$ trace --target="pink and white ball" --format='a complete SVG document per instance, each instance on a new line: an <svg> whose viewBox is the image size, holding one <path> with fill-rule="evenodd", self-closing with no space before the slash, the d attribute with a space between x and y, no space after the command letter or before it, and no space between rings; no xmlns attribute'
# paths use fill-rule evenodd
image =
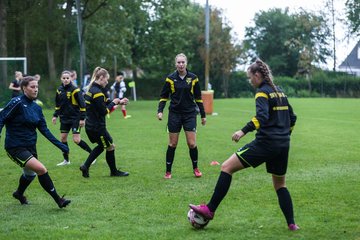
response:
<svg viewBox="0 0 360 240"><path fill-rule="evenodd" d="M193 227L197 229L201 229L205 227L209 222L209 221L210 220L206 219L192 210L193 209L190 209L187 214L188 219L190 223Z"/></svg>

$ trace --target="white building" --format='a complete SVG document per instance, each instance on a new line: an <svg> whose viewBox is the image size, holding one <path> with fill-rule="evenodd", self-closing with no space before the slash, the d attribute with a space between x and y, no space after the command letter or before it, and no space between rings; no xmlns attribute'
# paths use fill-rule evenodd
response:
<svg viewBox="0 0 360 240"><path fill-rule="evenodd" d="M339 66L339 71L346 72L353 75L358 76L360 76L360 41L358 41L358 42L350 53L347 57Z"/></svg>

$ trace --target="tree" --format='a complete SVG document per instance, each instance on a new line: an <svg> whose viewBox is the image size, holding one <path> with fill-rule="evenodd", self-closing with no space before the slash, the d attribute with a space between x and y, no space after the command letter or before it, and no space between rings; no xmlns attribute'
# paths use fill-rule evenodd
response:
<svg viewBox="0 0 360 240"><path fill-rule="evenodd" d="M163 0L161 1L154 1L152 5L153 9L152 10L153 13L150 19L149 28L146 37L148 43L147 54L149 58L145 59L143 67L145 70L151 73L156 72L163 72L163 76L166 72L174 70L174 59L175 55L181 52L185 53L189 60L194 60L198 56L199 40L199 35L203 32L200 28L200 16L203 16L202 9L190 4L189 0L182 1L170 0ZM190 61L189 66L194 71L193 67L194 61Z"/></svg>
<svg viewBox="0 0 360 240"><path fill-rule="evenodd" d="M231 28L226 20L225 16L222 16L222 11L218 9L212 9L210 19L210 75L211 77L210 82L215 90L215 96L220 97L229 97L229 88L230 74L235 68L239 60L238 60L241 53L241 49L239 45L235 43L236 38L234 40L231 34ZM201 53L201 57L205 63L205 51L204 47L200 47ZM205 46L202 43L201 46Z"/></svg>
<svg viewBox="0 0 360 240"><path fill-rule="evenodd" d="M304 10L294 14L290 14L288 9L283 10L279 9L270 9L268 12L262 11L256 14L254 18L255 26L246 28L244 47L247 51L249 57L253 59L257 57L261 58L269 64L276 75L293 76L297 74L309 73L313 65L317 63L326 63L326 59L331 53L328 49L329 30L323 17Z"/></svg>
<svg viewBox="0 0 360 240"><path fill-rule="evenodd" d="M151 53L148 54L150 61L144 65L147 72L155 72L159 74L163 69L174 70L174 58L176 54L183 52L187 55L189 62L188 68L197 74L200 79L204 79L205 57L205 13L204 8L196 4L191 4L187 1L165 0L167 1L160 1L158 5L155 4L153 17L150 25L148 39L152 47L148 48ZM218 96L227 96L229 86L228 82L230 73L236 66L240 53L240 47L234 43L234 40L231 35L231 28L224 19L220 10L215 8L211 10L210 23L210 81ZM162 76L167 72L163 72Z"/></svg>
<svg viewBox="0 0 360 240"><path fill-rule="evenodd" d="M353 34L357 35L355 36L360 36L360 1L358 0L347 0L345 4L346 10L347 19L349 20L348 24L350 29L350 33Z"/></svg>
<svg viewBox="0 0 360 240"><path fill-rule="evenodd" d="M58 80L58 73L66 69L74 69L79 71L79 61L84 61L84 65L92 69L99 65L109 70L110 74L118 68L131 68L135 80L139 69L143 70L145 78L159 79L174 69L174 56L182 51L189 57L189 69L198 74L200 79L204 79L204 31L205 27L204 8L188 0L181 1L175 0L51 0L0 0L0 14L1 34L1 44L0 49L2 56L25 56L28 60L28 74L39 73L43 75L42 84L46 84L50 94L46 96L39 96L43 99L51 96L57 84L53 84ZM238 48L234 43L230 33L231 29L223 19L220 12L215 9L211 16L211 36L210 43L212 50L210 61L212 82L218 93L223 92L227 95L229 72L235 67L239 53ZM77 19L78 15L83 23L80 31L81 41L77 33ZM80 55L87 57L83 59L79 58L80 51L85 51Z"/></svg>

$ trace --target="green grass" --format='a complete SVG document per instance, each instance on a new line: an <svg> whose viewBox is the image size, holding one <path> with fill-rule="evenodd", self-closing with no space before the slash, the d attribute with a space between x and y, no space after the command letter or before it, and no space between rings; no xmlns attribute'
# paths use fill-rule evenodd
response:
<svg viewBox="0 0 360 240"><path fill-rule="evenodd" d="M156 117L157 101L144 101L132 102L127 108L132 117L124 121L119 110L114 112L108 120L108 126L117 147L116 156L118 167L131 173L128 178L110 178L104 154L100 156L96 164L90 168L90 179L84 179L78 168L88 155L71 142L71 165L62 168L55 165L62 160L61 152L40 135L38 143L39 158L47 167L59 194L66 194L72 202L68 208L60 210L36 179L25 193L32 204L23 207L10 195L16 189L21 170L6 156L5 150L0 150L0 195L0 239L130 239L360 239L360 176L359 151L360 99L290 99L299 119L292 136L287 184L293 198L296 221L302 228L297 232L289 232L277 202L276 194L272 188L271 177L262 165L256 169L248 169L235 174L229 193L220 206L213 221L203 230L194 230L187 221L188 204L205 202L209 200L218 177L220 166L210 166L212 160L223 162L238 148L254 138L253 132L237 143L231 141L231 134L242 127L255 113L254 99L214 100L214 109L218 116L208 116L207 126L198 126L199 165L204 177L197 179L193 177L188 151L183 133L181 134L173 168L173 180L163 180L167 144L166 121L158 121ZM45 114L52 132L59 137L59 125L53 126L50 122L52 111L46 109ZM5 132L4 128L0 144L3 146ZM88 141L84 131L81 137Z"/></svg>

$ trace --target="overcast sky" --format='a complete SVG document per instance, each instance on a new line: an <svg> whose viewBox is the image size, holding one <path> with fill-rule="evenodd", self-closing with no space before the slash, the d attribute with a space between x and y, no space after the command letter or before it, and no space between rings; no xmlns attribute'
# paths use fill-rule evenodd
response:
<svg viewBox="0 0 360 240"><path fill-rule="evenodd" d="M294 12L300 8L302 8L308 11L318 11L325 8L325 0L252 0L246 2L242 0L208 0L210 6L214 6L222 9L226 20L233 29L234 30L233 34L237 34L239 41L243 40L245 32L245 27L252 26L254 25L252 21L256 13L262 10L266 11L271 8L279 8L283 9L289 7L290 12ZM336 34L338 39L336 43L337 47L337 67L341 64L354 47L358 39L347 39L345 35L344 26L338 22L336 26ZM334 4L336 11L337 17L344 18L345 14L345 4L346 0L334 0ZM332 69L333 64L333 60L329 58L327 66L322 66L325 68ZM205 6L207 0L191 0Z"/></svg>

